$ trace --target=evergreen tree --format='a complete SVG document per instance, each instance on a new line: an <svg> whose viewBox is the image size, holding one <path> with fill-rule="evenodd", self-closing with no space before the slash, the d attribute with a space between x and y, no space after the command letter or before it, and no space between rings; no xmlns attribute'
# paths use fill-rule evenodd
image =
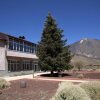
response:
<svg viewBox="0 0 100 100"><path fill-rule="evenodd" d="M70 47L66 46L66 44L67 40L63 40L63 37L62 32L64 31L58 28L56 23L52 16L50 15L52 14L48 14L47 19L46 19L42 35L41 40L39 43L38 48L38 50L37 54L39 58L39 65L42 71L43 70L45 71L50 70L52 75L53 73L53 71L63 71L61 70L69 69L70 67L69 62L70 64L71 56L70 51L67 49Z"/></svg>

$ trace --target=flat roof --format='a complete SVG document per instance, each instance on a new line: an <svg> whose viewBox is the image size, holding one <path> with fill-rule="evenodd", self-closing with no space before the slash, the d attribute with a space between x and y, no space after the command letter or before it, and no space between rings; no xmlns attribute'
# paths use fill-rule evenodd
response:
<svg viewBox="0 0 100 100"><path fill-rule="evenodd" d="M8 37L14 38L19 40L22 41L32 44L38 45L35 43L31 42L24 39L19 38L8 34L6 33L0 32L0 40L8 40Z"/></svg>

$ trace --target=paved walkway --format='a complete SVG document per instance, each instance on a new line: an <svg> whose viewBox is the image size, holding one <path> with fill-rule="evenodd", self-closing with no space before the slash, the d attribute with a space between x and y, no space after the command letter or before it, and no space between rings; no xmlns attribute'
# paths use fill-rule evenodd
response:
<svg viewBox="0 0 100 100"><path fill-rule="evenodd" d="M42 74L46 74L51 72L44 72L40 73L35 73L33 77L33 74L26 75L18 76L9 77L11 76L2 77L8 81L16 80L23 79L31 79L42 80L55 81L64 81L77 82L86 82L91 80L80 80L66 79L59 79L55 78L57 79L53 78L49 78L37 77L35 77Z"/></svg>
<svg viewBox="0 0 100 100"><path fill-rule="evenodd" d="M54 79L50 78L52 79L48 78L33 78L38 80L42 80L55 81L61 81L62 83L62 81L75 82L89 82L86 80L75 80L69 79L71 80L67 79Z"/></svg>
<svg viewBox="0 0 100 100"><path fill-rule="evenodd" d="M27 78L28 79L32 79L37 76L42 74L46 74L50 72L44 72L46 73L42 72L40 73L35 73L34 75L32 74L27 75L15 76L9 76L1 77L7 80L8 81L17 80Z"/></svg>

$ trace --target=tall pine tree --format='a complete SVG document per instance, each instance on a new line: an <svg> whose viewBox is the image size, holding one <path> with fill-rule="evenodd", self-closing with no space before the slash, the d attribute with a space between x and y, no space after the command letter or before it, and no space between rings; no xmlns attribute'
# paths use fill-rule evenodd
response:
<svg viewBox="0 0 100 100"><path fill-rule="evenodd" d="M69 62L70 64L71 56L69 49L68 51L68 46L66 46L66 42L68 41L64 40L63 41L63 37L62 32L64 31L58 28L56 23L52 16L50 15L52 14L48 14L48 15L46 19L42 35L41 40L39 43L38 48L38 50L37 54L39 58L39 65L41 69L42 70L47 71L47 70L51 71L51 74L53 74L53 71L63 71L61 70L69 69L70 67Z"/></svg>

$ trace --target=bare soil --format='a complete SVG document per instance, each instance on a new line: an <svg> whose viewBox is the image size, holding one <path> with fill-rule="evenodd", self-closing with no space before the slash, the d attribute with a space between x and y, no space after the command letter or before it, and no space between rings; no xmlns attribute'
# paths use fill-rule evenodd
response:
<svg viewBox="0 0 100 100"><path fill-rule="evenodd" d="M19 80L13 81L11 83L11 87L7 89L2 90L2 94L0 94L0 100L49 100L55 93L57 89L59 82L51 81L36 80L32 79L34 80L24 79L23 80ZM26 88L20 88L21 81L27 82L26 83Z"/></svg>
<svg viewBox="0 0 100 100"><path fill-rule="evenodd" d="M85 71L81 71L79 72L63 72L62 77L58 77L57 73L54 74L54 77L51 77L50 74L49 74L38 76L34 79L33 80L31 79L24 79L13 81L11 81L11 87L0 91L3 92L0 95L0 100L49 100L55 93L58 87L58 83L59 85L60 81L51 81L43 80L39 80L38 77L41 78L47 78L60 79L64 80L63 79L69 80L67 79L76 79L74 80L78 79L79 80L79 78L77 78L78 73L79 74L82 74L86 77L82 79L84 80L88 80L86 79L95 80L100 80L100 72L94 71L93 72L91 71L92 72L88 71L90 72ZM26 82L26 88L21 88L20 85L22 81L25 82Z"/></svg>

